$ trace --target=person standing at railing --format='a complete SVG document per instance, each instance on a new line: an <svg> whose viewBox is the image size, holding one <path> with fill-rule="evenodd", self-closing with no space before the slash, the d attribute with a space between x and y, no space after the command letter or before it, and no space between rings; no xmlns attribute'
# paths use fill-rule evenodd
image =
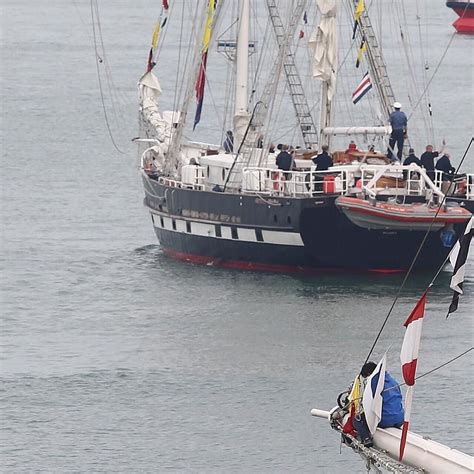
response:
<svg viewBox="0 0 474 474"><path fill-rule="evenodd" d="M327 145L322 145L322 152L313 158L312 157L312 161L316 167L315 170L317 172L326 171L333 166L333 161L331 157L328 152L329 149ZM323 189L324 175L319 175L315 173L313 175L314 186L313 191L322 191Z"/></svg>
<svg viewBox="0 0 474 474"><path fill-rule="evenodd" d="M331 157L328 152L329 149L327 145L323 145L325 146L322 146L322 152L313 158L312 157L312 161L316 166L316 171L325 171L329 169L329 168L333 166L333 161Z"/></svg>
<svg viewBox="0 0 474 474"><path fill-rule="evenodd" d="M280 177L280 173L272 173L272 179L274 182L273 186L275 190L283 190L283 187L287 190L287 185L283 186L281 180L286 182L291 180L291 173L295 168L295 164L293 154L289 153L289 145L282 145L280 153L276 156L276 165L279 169L283 171L283 177Z"/></svg>
<svg viewBox="0 0 474 474"><path fill-rule="evenodd" d="M289 147L287 146L289 145L283 145L281 151L277 156L276 160L276 164L279 169L283 171L292 171L295 167L293 155L288 152ZM285 175L287 174L286 172Z"/></svg>
<svg viewBox="0 0 474 474"><path fill-rule="evenodd" d="M415 154L415 150L412 148L410 148L408 157L404 160L403 165L407 166L411 164L415 164L421 167L423 165L422 164L420 160ZM403 171L403 175L405 180L410 176L411 179L415 179L414 178L418 179L419 174L415 171Z"/></svg>
<svg viewBox="0 0 474 474"><path fill-rule="evenodd" d="M415 154L415 150L412 148L410 148L408 157L404 160L403 164L407 166L413 163L421 167L423 165L422 164L420 160Z"/></svg>
<svg viewBox="0 0 474 474"><path fill-rule="evenodd" d="M421 165L427 172L428 177L433 181L435 177L435 171L434 159L439 156L439 154L443 152L445 144L443 139L442 147L439 152L437 151L433 151L433 145L427 145L424 153L420 156Z"/></svg>
<svg viewBox="0 0 474 474"><path fill-rule="evenodd" d="M395 102L393 106L395 110L390 114L389 118L389 122L392 128L391 135L389 141L389 147L388 156L394 163L397 159L400 163L402 159L403 146L405 138L407 131L407 123L408 119L405 113L400 110L402 106L399 102ZM394 151L395 143L397 146L397 156L395 157Z"/></svg>
<svg viewBox="0 0 474 474"><path fill-rule="evenodd" d="M453 180L453 175L456 169L452 165L450 161L450 153L445 153L441 158L439 158L436 164L435 169L442 172L442 182L441 191L445 194L447 194Z"/></svg>

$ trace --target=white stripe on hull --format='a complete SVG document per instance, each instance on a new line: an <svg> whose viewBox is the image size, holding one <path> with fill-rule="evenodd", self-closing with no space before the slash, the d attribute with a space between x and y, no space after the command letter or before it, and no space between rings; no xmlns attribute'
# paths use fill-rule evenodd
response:
<svg viewBox="0 0 474 474"><path fill-rule="evenodd" d="M206 223L180 219L175 219L152 212L151 213L154 225L156 228L178 233L184 233L197 236L218 238L228 240L234 240L242 242L247 242L267 244L304 247L304 244L299 233L295 232L264 230L261 232L263 239L259 241L257 238L256 229L234 226L232 227L220 224L221 236L216 236L216 224ZM175 224L175 228L173 228L173 220ZM234 229L234 235L232 235L232 229Z"/></svg>

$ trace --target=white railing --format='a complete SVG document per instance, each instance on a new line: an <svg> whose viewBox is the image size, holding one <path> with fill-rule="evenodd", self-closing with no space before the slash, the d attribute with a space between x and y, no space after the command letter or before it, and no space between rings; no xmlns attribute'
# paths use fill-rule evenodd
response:
<svg viewBox="0 0 474 474"><path fill-rule="evenodd" d="M351 184L348 178L348 174L346 170L331 169L326 171L284 171L279 169L269 168L247 167L243 169L242 188L242 192L271 195L297 197L312 196L320 194L346 194Z"/></svg>
<svg viewBox="0 0 474 474"><path fill-rule="evenodd" d="M449 188L448 195L453 196L465 198L468 200L474 200L474 173L468 173L454 178L453 183ZM443 177L444 173L439 170L435 170L434 183L438 188L446 192L448 189L447 181L444 182L445 184L443 185Z"/></svg>
<svg viewBox="0 0 474 474"><path fill-rule="evenodd" d="M474 200L474 173L467 173L466 176L465 190L466 192L466 199L470 200Z"/></svg>
<svg viewBox="0 0 474 474"><path fill-rule="evenodd" d="M356 186L361 188L368 195L375 196L379 191L388 190L392 193L407 195L423 196L427 194L427 191L442 198L443 194L439 188L429 177L424 169L414 165L409 166L388 164L384 166L378 165L360 165L360 181L356 180Z"/></svg>

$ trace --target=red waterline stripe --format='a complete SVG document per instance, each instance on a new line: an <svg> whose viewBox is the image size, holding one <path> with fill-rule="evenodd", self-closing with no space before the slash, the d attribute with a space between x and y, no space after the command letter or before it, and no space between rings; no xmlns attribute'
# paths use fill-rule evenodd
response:
<svg viewBox="0 0 474 474"><path fill-rule="evenodd" d="M368 269L368 272L372 273L389 274L401 273L405 271L406 270L400 269L386 269L383 268L379 269Z"/></svg>
<svg viewBox="0 0 474 474"><path fill-rule="evenodd" d="M204 256L200 256L192 254L180 252L164 248L163 251L166 255L174 259L202 265L208 265L223 268L247 270L267 271L289 273L313 273L322 272L319 268L306 267L287 265L271 264L255 262L250 262L230 260L224 260L219 258Z"/></svg>
<svg viewBox="0 0 474 474"><path fill-rule="evenodd" d="M195 264L212 266L220 268L259 271L300 274L340 273L342 272L363 273L372 273L389 274L400 273L404 271L403 269L375 269L361 270L337 268L327 268L305 267L293 265L285 265L229 260L225 260L213 257L201 256L196 255L163 248L164 254L173 259Z"/></svg>

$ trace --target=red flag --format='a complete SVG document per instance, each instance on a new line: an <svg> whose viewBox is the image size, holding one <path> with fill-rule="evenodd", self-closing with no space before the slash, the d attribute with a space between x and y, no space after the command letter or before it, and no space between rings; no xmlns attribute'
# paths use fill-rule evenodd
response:
<svg viewBox="0 0 474 474"><path fill-rule="evenodd" d="M300 30L299 35L299 39L305 38L304 37L304 31L302 30Z"/></svg>
<svg viewBox="0 0 474 474"><path fill-rule="evenodd" d="M400 445L399 461L402 460L406 442L411 411L413 391L413 386L415 383L415 376L421 336L422 326L425 309L427 289L417 303L404 324L406 330L400 356L402 372L404 380L408 387L405 400L405 405L404 420Z"/></svg>
<svg viewBox="0 0 474 474"><path fill-rule="evenodd" d="M163 7L166 11L167 10L169 9L169 5L168 0L164 0L162 1Z"/></svg>

